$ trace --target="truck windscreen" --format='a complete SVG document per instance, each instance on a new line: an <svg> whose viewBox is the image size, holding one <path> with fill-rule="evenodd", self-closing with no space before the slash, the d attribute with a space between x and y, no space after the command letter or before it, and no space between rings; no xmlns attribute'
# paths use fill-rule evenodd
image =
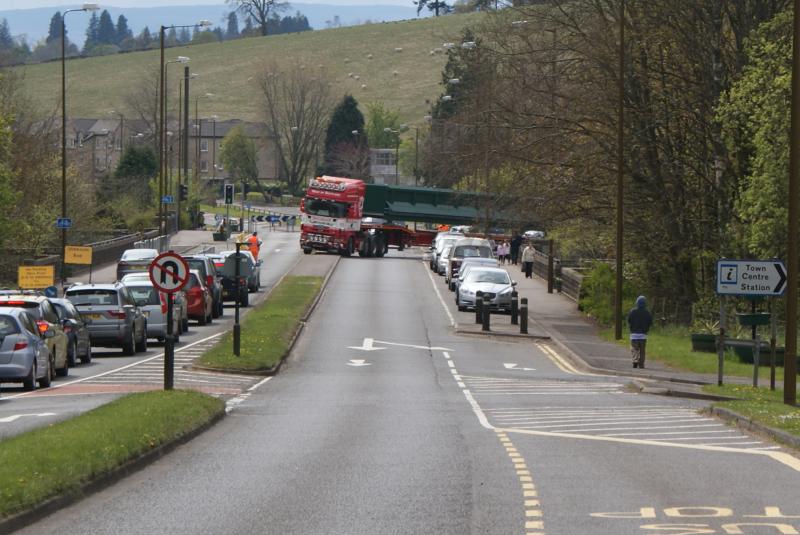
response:
<svg viewBox="0 0 800 535"><path fill-rule="evenodd" d="M345 218L347 215L349 204L347 203L331 201L306 197L305 199L304 206L305 212L312 215L341 218Z"/></svg>

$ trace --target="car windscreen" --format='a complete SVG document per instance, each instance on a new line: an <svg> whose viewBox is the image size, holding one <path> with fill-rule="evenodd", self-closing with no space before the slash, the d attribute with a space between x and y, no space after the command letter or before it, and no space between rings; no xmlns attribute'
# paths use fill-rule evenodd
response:
<svg viewBox="0 0 800 535"><path fill-rule="evenodd" d="M160 301L158 293L153 286L129 286L128 288L136 304L140 306L153 305L160 305Z"/></svg>
<svg viewBox="0 0 800 535"><path fill-rule="evenodd" d="M486 246L472 245L462 245L454 247L456 248L452 256L465 258L476 257L491 258L492 255L490 247Z"/></svg>
<svg viewBox="0 0 800 535"><path fill-rule="evenodd" d="M118 295L116 289L77 289L67 291L66 296L75 306L91 306L104 305L119 306Z"/></svg>
<svg viewBox="0 0 800 535"><path fill-rule="evenodd" d="M347 203L331 201L306 197L304 201L304 209L306 213L313 215L342 218L347 216L349 204Z"/></svg>
<svg viewBox="0 0 800 535"><path fill-rule="evenodd" d="M11 334L20 333L16 322L11 316L4 315L0 315L0 340Z"/></svg>
<svg viewBox="0 0 800 535"><path fill-rule="evenodd" d="M470 273L467 275L466 282L468 282L498 284L510 284L510 279L507 273L499 271L470 270Z"/></svg>
<svg viewBox="0 0 800 535"><path fill-rule="evenodd" d="M190 258L186 259L189 269L197 270L203 275L206 271L206 264L204 259L198 258Z"/></svg>
<svg viewBox="0 0 800 535"><path fill-rule="evenodd" d="M60 303L53 302L54 307L60 319L62 320L70 318L70 313L64 305Z"/></svg>

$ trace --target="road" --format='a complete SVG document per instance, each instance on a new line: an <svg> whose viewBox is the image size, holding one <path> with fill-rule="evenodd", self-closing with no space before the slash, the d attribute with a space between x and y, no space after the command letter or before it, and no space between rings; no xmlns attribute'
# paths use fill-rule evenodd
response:
<svg viewBox="0 0 800 535"><path fill-rule="evenodd" d="M92 364L81 364L70 369L68 378L57 378L51 388L25 393L20 384L4 383L0 407L0 439L40 426L72 417L110 401L126 393L163 387L163 345L150 338L147 352L128 357L122 355L120 349L94 347ZM184 369L206 349L215 343L220 335L230 329L233 323L233 302L226 304L226 314L207 326L200 327L196 322L190 322L190 330L181 336L181 343L176 347L175 360L176 372L174 385L178 388L191 388L226 397L238 395L259 380L253 377L192 371ZM262 289L249 297L252 305L262 301L271 287L296 264L301 255L297 242L298 233L265 230L259 233L263 242L261 256L263 260L261 277ZM94 282L109 282L115 279L115 265L109 265L91 275ZM88 274L80 278L88 281Z"/></svg>
<svg viewBox="0 0 800 535"><path fill-rule="evenodd" d="M385 259L342 259L300 342L279 375L251 390L220 424L145 469L20 532L27 534L93 533L360 534L391 533L426 534L502 534L791 533L800 532L800 461L777 447L697 413L699 402L630 393L624 378L579 374L547 342L511 341L455 334L451 327L452 305L445 286L412 252L393 253Z"/></svg>

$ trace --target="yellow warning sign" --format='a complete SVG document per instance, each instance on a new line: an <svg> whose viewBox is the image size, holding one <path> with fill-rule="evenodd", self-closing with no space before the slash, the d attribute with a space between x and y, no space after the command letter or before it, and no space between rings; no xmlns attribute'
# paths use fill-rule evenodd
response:
<svg viewBox="0 0 800 535"><path fill-rule="evenodd" d="M35 289L46 288L54 285L55 266L51 265L45 266L18 266L18 286L22 289Z"/></svg>
<svg viewBox="0 0 800 535"><path fill-rule="evenodd" d="M69 264L90 265L92 264L92 248L83 246L65 246L65 263Z"/></svg>

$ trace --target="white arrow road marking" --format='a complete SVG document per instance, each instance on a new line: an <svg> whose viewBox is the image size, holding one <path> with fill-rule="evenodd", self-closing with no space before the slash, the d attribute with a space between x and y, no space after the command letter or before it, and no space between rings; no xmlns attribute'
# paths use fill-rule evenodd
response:
<svg viewBox="0 0 800 535"><path fill-rule="evenodd" d="M504 367L507 369L510 369L524 371L535 371L535 369L533 368L527 368L525 367L521 368L517 368L517 364L515 363L504 363Z"/></svg>
<svg viewBox="0 0 800 535"><path fill-rule="evenodd" d="M375 342L381 343L387 345L405 347L435 351L451 351L453 350L445 347L431 346L425 346L409 344L394 343L385 341L375 340Z"/></svg>
<svg viewBox="0 0 800 535"><path fill-rule="evenodd" d="M346 364L349 366L359 367L364 366L368 366L372 364L370 363L365 362L365 360L364 360L352 359Z"/></svg>
<svg viewBox="0 0 800 535"><path fill-rule="evenodd" d="M371 338L364 338L362 346L348 346L348 348L366 351L373 351L385 349L384 347L373 347L374 340Z"/></svg>
<svg viewBox="0 0 800 535"><path fill-rule="evenodd" d="M57 413L51 413L47 413L21 414L9 416L8 417L0 418L0 423L9 423L14 421L20 418L28 416L31 417L40 417L55 416Z"/></svg>
<svg viewBox="0 0 800 535"><path fill-rule="evenodd" d="M274 250L275 253L278 253L282 250L279 248Z"/></svg>

